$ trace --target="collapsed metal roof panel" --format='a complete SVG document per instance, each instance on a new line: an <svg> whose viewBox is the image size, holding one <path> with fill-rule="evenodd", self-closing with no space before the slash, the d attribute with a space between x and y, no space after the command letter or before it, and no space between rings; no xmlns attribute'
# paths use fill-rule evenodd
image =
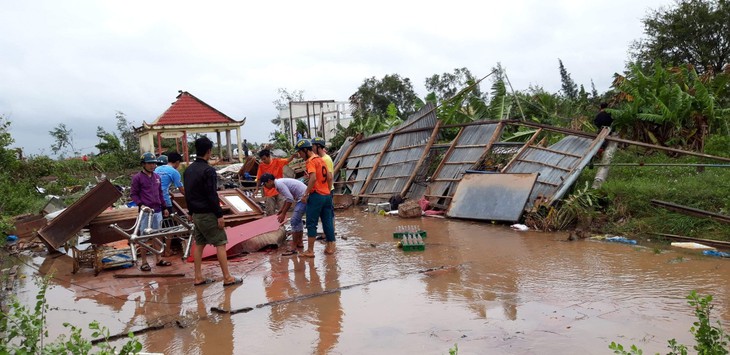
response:
<svg viewBox="0 0 730 355"><path fill-rule="evenodd" d="M593 156L608 133L603 131L596 139L591 138L567 135L556 143L548 147L542 147L538 145L532 145L525 147L521 153L501 172L506 173L540 173L526 206L530 208L537 202L551 203L556 200L562 198L565 188L570 185L587 161Z"/></svg>
<svg viewBox="0 0 730 355"><path fill-rule="evenodd" d="M452 142L452 146L443 159L439 168L435 173L430 186L430 195L435 197L442 196L453 196L456 186L466 170L471 169L484 154L489 147L490 142L494 141L495 136L501 131L499 123L492 122L479 125L475 125L463 127L456 139Z"/></svg>

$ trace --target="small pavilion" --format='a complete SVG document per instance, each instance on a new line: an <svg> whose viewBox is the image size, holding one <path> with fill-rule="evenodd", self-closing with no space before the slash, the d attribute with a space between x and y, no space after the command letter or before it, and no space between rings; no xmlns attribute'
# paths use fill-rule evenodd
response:
<svg viewBox="0 0 730 355"><path fill-rule="evenodd" d="M175 139L176 150L181 153L185 161L189 164L188 135L195 133L206 133L215 132L217 137L218 156L223 157L223 146L221 142L221 133L225 131L227 157L232 157L231 136L231 131L235 129L238 157L239 161L243 161L242 150L241 127L245 124L246 118L237 121L224 114L186 91L179 91L179 94L169 108L152 123L143 122L142 126L135 129L135 133L139 138L141 152L155 152L159 155L163 152L162 139Z"/></svg>

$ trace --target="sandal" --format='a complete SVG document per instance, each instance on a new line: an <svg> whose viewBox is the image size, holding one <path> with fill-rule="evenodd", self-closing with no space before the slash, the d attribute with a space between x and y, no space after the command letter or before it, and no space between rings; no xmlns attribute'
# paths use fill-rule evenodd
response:
<svg viewBox="0 0 730 355"><path fill-rule="evenodd" d="M166 260L161 260L156 263L156 266L171 266L172 264L172 263Z"/></svg>
<svg viewBox="0 0 730 355"><path fill-rule="evenodd" d="M151 268L149 264L145 262L145 263L140 266L140 270L143 271L147 272L151 271Z"/></svg>
<svg viewBox="0 0 730 355"><path fill-rule="evenodd" d="M310 251L306 251L301 254L299 254L303 257L310 258L314 258L315 256L316 255L312 252Z"/></svg>
<svg viewBox="0 0 730 355"><path fill-rule="evenodd" d="M234 280L230 282L224 282L223 286L226 287L241 284L243 283L243 279L239 277L234 277Z"/></svg>
<svg viewBox="0 0 730 355"><path fill-rule="evenodd" d="M295 250L288 250L286 251L280 255L284 256L289 256L296 255L298 252Z"/></svg>

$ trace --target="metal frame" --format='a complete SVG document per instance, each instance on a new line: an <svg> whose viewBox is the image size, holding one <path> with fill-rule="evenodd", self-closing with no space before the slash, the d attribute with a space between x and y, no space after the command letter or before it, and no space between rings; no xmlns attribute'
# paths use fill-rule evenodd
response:
<svg viewBox="0 0 730 355"><path fill-rule="evenodd" d="M186 240L184 244L183 259L188 259L194 232L194 223L189 223L174 213L170 216L177 224L172 226L164 227L157 229L148 228L143 231L139 230L143 218L147 215L147 226L151 225L152 217L154 211L148 207L142 207L134 225L128 229L121 228L116 223L108 226L118 231L126 236L130 246L133 260L136 264L137 258L137 247L141 247L156 255L161 255L165 250L165 245L164 238L169 237L177 237ZM150 241L155 244L160 245L159 250L146 243Z"/></svg>

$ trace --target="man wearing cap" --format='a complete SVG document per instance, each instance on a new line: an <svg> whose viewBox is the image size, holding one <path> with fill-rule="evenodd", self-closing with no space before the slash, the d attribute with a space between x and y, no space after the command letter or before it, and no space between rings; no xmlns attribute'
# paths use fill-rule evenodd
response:
<svg viewBox="0 0 730 355"><path fill-rule="evenodd" d="M294 210L290 220L292 232L292 246L282 255L287 256L297 254L298 248L303 248L303 225L302 218L306 210L306 203L301 200L307 189L307 185L296 179L286 178L282 178L276 179L271 173L266 173L261 176L260 180L262 185L267 188L275 188L284 200L284 204L278 215L278 222L282 223L286 220L286 215L291 206L294 205Z"/></svg>
<svg viewBox="0 0 730 355"><path fill-rule="evenodd" d="M158 159L162 165L158 166L154 172L160 176L163 196L165 202L165 206L169 213L173 213L172 202L169 189L170 189L171 184L178 188L184 195L184 187L178 169L182 159L181 154L173 152L166 155L161 155Z"/></svg>
<svg viewBox="0 0 730 355"><path fill-rule="evenodd" d="M333 167L334 167L332 158L328 155L325 147L326 143L324 139L319 137L312 138L313 151L319 156L321 157L325 164L328 170L330 181L330 191L334 190L333 181L333 173L334 175Z"/></svg>
<svg viewBox="0 0 730 355"><path fill-rule="evenodd" d="M137 205L139 209L146 207L152 210L151 212L144 212L140 222L139 229L141 235L145 234L145 231L149 229L159 229L163 216L167 217L170 213L164 208L165 204L162 191L160 176L154 172L159 160L150 152L146 152L141 157L142 170L133 176L131 183L130 196L133 202ZM148 251L144 248L140 248L140 254L142 262L139 270L146 271L151 271L151 268L147 261L147 255ZM170 261L162 260L158 254L155 255L157 266L171 266ZM152 214L151 219L148 213Z"/></svg>
<svg viewBox="0 0 730 355"><path fill-rule="evenodd" d="M330 176L323 161L318 155L313 152L311 142L305 138L297 142L296 147L297 152L301 158L306 159L306 172L309 178L306 192L302 198L302 202L306 203L306 218L308 242L307 250L301 255L305 257L314 257L314 245L317 234L317 228L318 220L322 220L322 225L326 239L326 243L325 254L333 254L335 251L335 243L333 219L333 205L329 187L330 185Z"/></svg>
<svg viewBox="0 0 730 355"><path fill-rule="evenodd" d="M260 160L257 175L257 189L263 186L260 179L263 174L268 173L272 174L276 178L283 178L283 169L293 158L293 156L287 159L281 158L271 158L271 152L267 149L263 149L258 153ZM263 187L263 193L265 204L265 211L266 215L272 215L283 206L284 201L275 188L268 189Z"/></svg>

